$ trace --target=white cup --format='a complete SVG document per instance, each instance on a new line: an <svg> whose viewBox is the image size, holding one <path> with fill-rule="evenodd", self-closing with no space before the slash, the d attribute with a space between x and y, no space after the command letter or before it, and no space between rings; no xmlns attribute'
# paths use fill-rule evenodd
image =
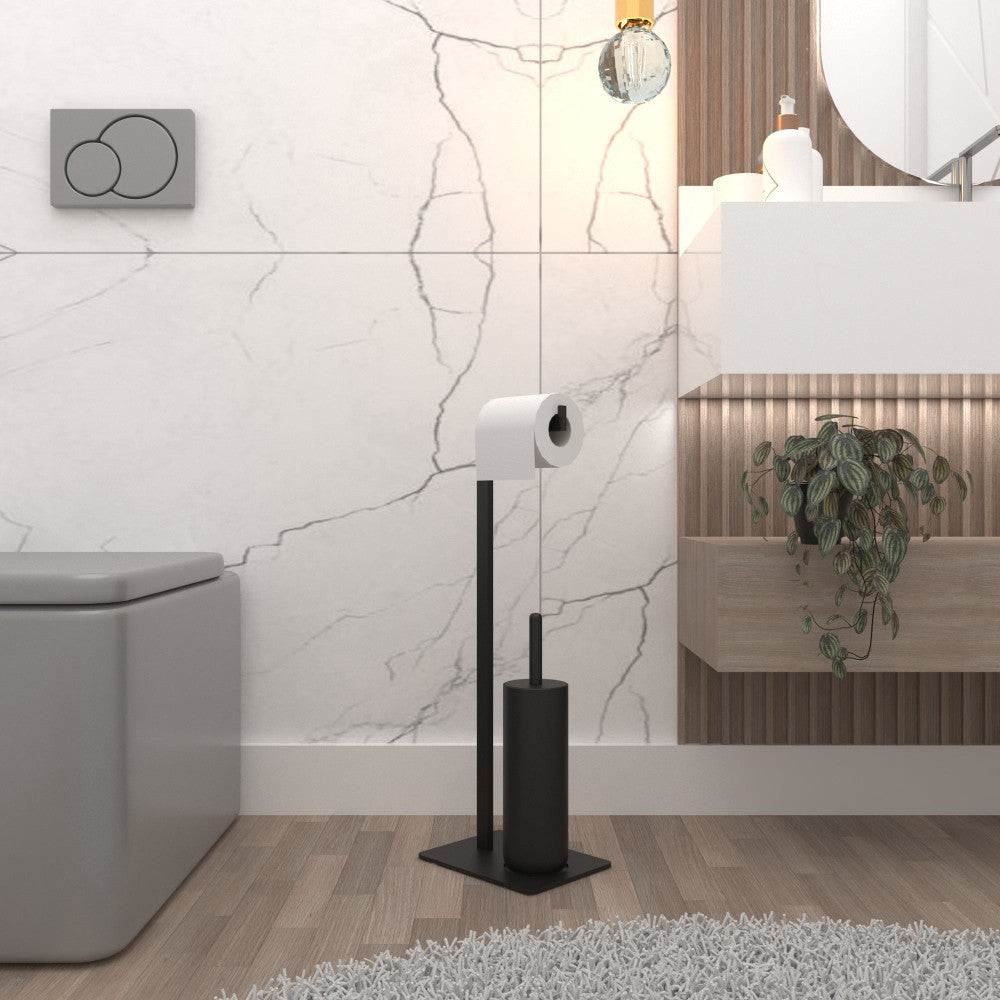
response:
<svg viewBox="0 0 1000 1000"><path fill-rule="evenodd" d="M713 202L715 207L724 202L763 202L763 178L761 173L734 173L717 177L713 183Z"/></svg>

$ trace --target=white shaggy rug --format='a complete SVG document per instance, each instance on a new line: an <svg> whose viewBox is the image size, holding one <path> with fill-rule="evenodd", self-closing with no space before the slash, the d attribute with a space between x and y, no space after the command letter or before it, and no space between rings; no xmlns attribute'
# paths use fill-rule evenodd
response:
<svg viewBox="0 0 1000 1000"><path fill-rule="evenodd" d="M996 1000L1000 995L1000 935L994 932L942 932L921 923L907 927L879 922L861 925L827 919L816 922L727 917L720 921L697 915L674 920L656 916L627 922L593 922L571 930L558 925L539 932L507 930L476 934L445 944L429 943L410 950L405 957L380 956L339 966L323 965L309 979L281 977L251 991L248 1000L535 1000L643 1000L648 997L686 1000Z"/></svg>

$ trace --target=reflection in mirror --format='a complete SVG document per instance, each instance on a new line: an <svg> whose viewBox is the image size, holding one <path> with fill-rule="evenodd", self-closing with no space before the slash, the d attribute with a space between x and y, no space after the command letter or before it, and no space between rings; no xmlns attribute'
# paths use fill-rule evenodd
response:
<svg viewBox="0 0 1000 1000"><path fill-rule="evenodd" d="M822 0L820 11L820 43L823 68L830 93L843 119L862 143L887 162L911 174L926 178L1000 123L1000 0ZM977 153L971 166L975 183L1000 179L1000 141Z"/></svg>

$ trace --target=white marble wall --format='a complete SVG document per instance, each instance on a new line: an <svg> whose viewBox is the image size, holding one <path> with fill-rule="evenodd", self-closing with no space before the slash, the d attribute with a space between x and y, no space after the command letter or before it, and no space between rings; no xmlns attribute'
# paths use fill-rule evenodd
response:
<svg viewBox="0 0 1000 1000"><path fill-rule="evenodd" d="M676 81L658 101L630 111L604 96L595 60L613 17L608 0L502 0L484 5L447 0L303 0L293 5L241 0L76 0L7 0L0 12L0 254L0 327L0 546L8 550L216 548L243 577L245 619L245 742L467 742L473 738L473 418L483 400L496 395L565 389L579 399L588 426L584 453L573 468L543 476L540 532L538 484L505 484L497 490L497 671L504 679L525 671L527 614L538 606L540 566L548 635L546 670L571 681L574 741L658 744L675 741L674 474L676 239ZM48 205L48 110L60 106L192 106L198 126L197 207L192 211L57 211ZM657 27L673 50L675 13L665 10Z"/></svg>

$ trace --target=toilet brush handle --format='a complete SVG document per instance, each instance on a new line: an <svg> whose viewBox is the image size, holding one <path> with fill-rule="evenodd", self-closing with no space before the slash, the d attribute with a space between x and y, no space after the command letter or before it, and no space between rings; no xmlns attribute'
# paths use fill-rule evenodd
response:
<svg viewBox="0 0 1000 1000"><path fill-rule="evenodd" d="M529 617L529 682L531 686L538 687L542 685L542 614L533 612Z"/></svg>

